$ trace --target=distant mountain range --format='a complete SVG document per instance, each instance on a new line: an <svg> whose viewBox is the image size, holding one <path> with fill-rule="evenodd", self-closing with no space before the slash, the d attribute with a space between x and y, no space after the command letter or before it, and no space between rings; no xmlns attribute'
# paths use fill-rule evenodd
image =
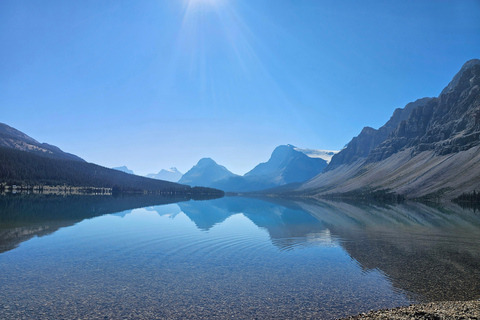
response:
<svg viewBox="0 0 480 320"><path fill-rule="evenodd" d="M120 166L122 167L113 167L112 169L116 170L130 174L134 174L135 173L131 170L127 168L129 167L124 166Z"/></svg>
<svg viewBox="0 0 480 320"><path fill-rule="evenodd" d="M128 174L115 169L111 169L87 162L77 156L64 152L57 147L44 143L40 143L27 135L5 124L0 124L0 190L6 185L29 186L52 186L110 188L115 192L142 193L158 193L174 195L179 194L190 195L197 198L205 194L220 196L224 194L221 191L207 188L191 188L190 186ZM124 166L119 169L128 169Z"/></svg>
<svg viewBox="0 0 480 320"><path fill-rule="evenodd" d="M373 196L400 196L419 199L454 199L462 194L480 190L480 60L474 59L467 62L438 97L419 99L394 112L391 118L379 130L367 126L339 152L321 150L301 149L291 145L284 145L276 148L267 162L258 165L243 176L236 175L210 158L201 159L195 166L183 175L174 168L149 175L152 179L136 176L127 167L120 167L113 170L87 163L77 156L64 152L57 147L42 143L5 124L0 124L0 182L47 183L109 187L113 186L120 190L182 190L187 193L190 187L155 179L162 178L190 186L202 186L233 192L260 192L294 196L363 198ZM133 174L126 174L117 170L126 171Z"/></svg>
<svg viewBox="0 0 480 320"><path fill-rule="evenodd" d="M256 191L279 186L291 183L296 183L305 181L320 173L327 166L328 162L336 151L329 151L306 149L300 149L290 145L284 145L276 148L267 162L258 165L243 176L237 175L231 172L223 166L219 165L211 159L207 158L200 160L199 163L186 173L179 182L193 186L196 185L208 186L230 192L245 192Z"/></svg>
<svg viewBox="0 0 480 320"><path fill-rule="evenodd" d="M467 62L437 98L423 98L407 105L402 109L397 109L387 123L377 130L367 127L342 150L332 158L330 163L320 174L298 186L291 186L289 194L306 195L323 197L328 196L360 197L377 192L398 194L410 198L436 199L440 198L453 199L461 194L480 190L480 60L475 59Z"/></svg>
<svg viewBox="0 0 480 320"><path fill-rule="evenodd" d="M145 177L156 179L174 182L177 182L182 178L183 174L175 167L173 167L167 170L163 168L159 173L155 174L149 174Z"/></svg>

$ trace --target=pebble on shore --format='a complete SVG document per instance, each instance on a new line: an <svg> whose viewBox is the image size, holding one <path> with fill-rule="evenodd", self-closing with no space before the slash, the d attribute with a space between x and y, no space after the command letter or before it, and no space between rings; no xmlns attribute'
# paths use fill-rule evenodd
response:
<svg viewBox="0 0 480 320"><path fill-rule="evenodd" d="M366 319L420 319L437 320L476 319L480 319L480 300L474 301L456 301L436 302L389 309L373 311L346 318L343 320Z"/></svg>

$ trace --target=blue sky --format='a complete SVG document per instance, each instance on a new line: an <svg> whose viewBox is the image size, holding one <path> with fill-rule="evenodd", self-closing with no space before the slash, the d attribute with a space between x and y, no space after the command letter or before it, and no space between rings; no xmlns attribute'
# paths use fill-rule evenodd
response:
<svg viewBox="0 0 480 320"><path fill-rule="evenodd" d="M467 59L480 58L480 1L368 1L262 0L52 1L2 0L0 4L0 120L43 142L50 143L92 162L109 167L126 165L140 175L175 166L184 173L202 157L210 157L236 173L243 174L257 164L266 161L274 148L282 144L291 144L304 148L339 150L366 125L377 128L387 121L394 109L424 96L437 96Z"/></svg>

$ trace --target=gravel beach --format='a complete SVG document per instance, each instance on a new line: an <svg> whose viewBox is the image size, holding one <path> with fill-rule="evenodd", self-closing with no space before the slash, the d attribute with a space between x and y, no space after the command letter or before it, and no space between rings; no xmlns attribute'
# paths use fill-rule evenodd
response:
<svg viewBox="0 0 480 320"><path fill-rule="evenodd" d="M480 300L473 301L457 301L435 302L391 309L372 311L349 317L344 319L406 319L450 320L451 319L480 319Z"/></svg>

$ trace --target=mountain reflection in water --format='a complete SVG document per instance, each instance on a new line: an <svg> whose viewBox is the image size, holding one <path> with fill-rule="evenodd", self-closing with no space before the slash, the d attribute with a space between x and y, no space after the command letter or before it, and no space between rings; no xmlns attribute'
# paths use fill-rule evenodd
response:
<svg viewBox="0 0 480 320"><path fill-rule="evenodd" d="M106 215L134 222L139 214L135 209L144 207L144 212L180 222L170 236L167 229L149 237L124 232L136 228L134 224L114 237L126 237L125 241L138 242L139 246L121 253L123 246L118 249L124 269L131 263L137 265L136 273L143 268L151 273L176 270L176 278L164 279L162 285L169 283L190 294L178 298L172 289L163 293L164 305L156 311L163 317L188 316L177 308L166 308L167 302L192 304L196 290L204 303L211 303L202 292L211 286L225 300L222 308L216 305L215 310L234 309L237 316L273 317L269 308L280 305L283 317L301 317L310 314L322 318L338 317L367 310L372 307L388 307L412 302L479 299L480 292L480 213L453 205L436 208L417 203L407 203L396 205L309 201L290 201L279 199L255 199L231 197L205 201L191 201L181 198L135 197L76 197L2 196L0 200L0 266L3 252L12 251L21 243L34 237L47 235L65 227L70 227L84 220ZM261 234L252 237L242 233L249 224L266 233L268 241L276 251L271 251ZM193 272L194 279L208 281L192 289L183 282ZM394 288L393 292L375 296L373 289L389 284ZM156 252L157 265L140 254L144 251ZM202 305L196 316L212 315L206 306ZM184 224L187 218L202 235L194 235L192 228ZM339 250L352 259L351 266L346 265ZM358 268L366 275L364 280L357 274L348 274ZM352 287L354 282L356 286L370 278L364 289ZM250 290L248 295L238 292L243 284ZM236 277L242 280L234 285L228 282ZM262 279L278 279L274 284ZM326 248L321 251L308 251L309 249ZM140 266L143 258L149 266ZM248 313L245 305L247 300L250 305ZM138 291L137 295L153 293ZM131 262L126 261L128 255L132 255Z"/></svg>

